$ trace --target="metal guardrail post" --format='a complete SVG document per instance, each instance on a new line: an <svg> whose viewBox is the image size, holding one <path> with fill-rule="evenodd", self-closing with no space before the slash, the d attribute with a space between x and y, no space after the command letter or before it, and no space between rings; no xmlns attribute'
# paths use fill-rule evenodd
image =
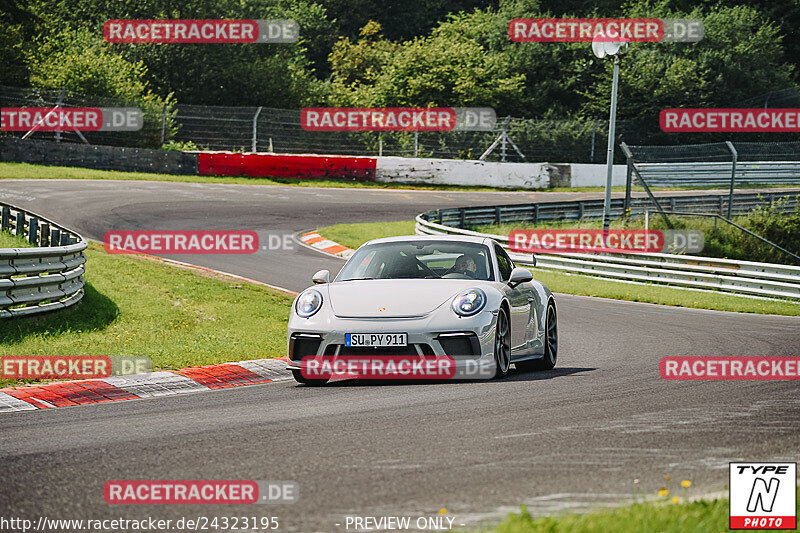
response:
<svg viewBox="0 0 800 533"><path fill-rule="evenodd" d="M160 145L161 143L162 147L165 142L166 115L167 109L167 103L164 103L162 111L161 122Z"/></svg>
<svg viewBox="0 0 800 533"><path fill-rule="evenodd" d="M38 222L39 222L37 218L31 218L30 223L29 221L28 241L33 244L37 244L38 234Z"/></svg>
<svg viewBox="0 0 800 533"><path fill-rule="evenodd" d="M726 144L732 155L731 176L730 190L729 197L729 203L728 207L727 218L730 219L731 217L733 204L735 183L736 168L738 157L738 153L735 148L733 144L729 141L725 141Z"/></svg>
<svg viewBox="0 0 800 533"><path fill-rule="evenodd" d="M632 157L627 157L626 182L625 197L624 199L623 212L625 219L630 215L629 210L630 210L631 196L632 181L633 173L633 161ZM626 155L631 152L626 151ZM624 143L621 144L624 146Z"/></svg>
<svg viewBox="0 0 800 533"><path fill-rule="evenodd" d="M260 114L262 110L262 107L259 107L256 112L253 118L252 129L252 152L257 152L257 121Z"/></svg>
<svg viewBox="0 0 800 533"><path fill-rule="evenodd" d="M15 235L20 236L21 234L24 238L25 224L25 219L24 212L19 211L17 214L15 228Z"/></svg>

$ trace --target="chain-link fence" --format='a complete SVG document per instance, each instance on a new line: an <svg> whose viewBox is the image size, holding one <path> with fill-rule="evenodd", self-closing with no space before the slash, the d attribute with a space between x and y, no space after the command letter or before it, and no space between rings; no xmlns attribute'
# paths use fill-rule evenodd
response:
<svg viewBox="0 0 800 533"><path fill-rule="evenodd" d="M313 132L303 130L300 124L300 111L262 107L203 106L169 103L165 105L157 101L140 102L88 97L68 91L0 86L0 107L140 107L144 115L144 128L138 132L100 131L82 133L87 143L101 145L185 149L357 155L410 156L467 159L483 158L490 161L541 162L605 162L608 124L601 120L544 120L499 117L494 131L418 132ZM73 132L47 132L37 131L30 136L35 139L68 142L85 142L82 137ZM624 121L617 121L618 139L638 140L637 128ZM2 135L22 136L26 132L1 132ZM494 149L485 153L496 142Z"/></svg>
<svg viewBox="0 0 800 533"><path fill-rule="evenodd" d="M606 159L608 120L573 119L555 120L499 117L494 131L412 132L313 132L303 130L300 124L300 111L262 107L206 106L166 103L155 98L143 102L85 96L68 91L0 86L0 107L140 107L144 116L144 128L137 132L109 131L84 132L85 142L98 145L183 149L358 155L413 156L459 159L484 159L492 161L571 163L603 163ZM616 142L631 145L665 145L665 151L673 145L719 141L719 133L664 133L655 124L646 121L618 120L616 126ZM790 104L800 106L800 89L793 88L766 94L741 104L753 107L786 107ZM748 144L770 144L757 142L775 139L775 134L734 133L725 135L742 147L741 158L748 157ZM73 132L37 132L30 135L34 139L84 142L83 138ZM701 144L691 150L690 160L714 160L712 145ZM780 134L780 140L797 141L800 135ZM0 135L22 136L25 132L0 132ZM624 163L625 159L618 149L616 163ZM753 154L769 154L769 150L758 149ZM719 157L727 161L728 152L720 152ZM784 157L777 152L774 157Z"/></svg>

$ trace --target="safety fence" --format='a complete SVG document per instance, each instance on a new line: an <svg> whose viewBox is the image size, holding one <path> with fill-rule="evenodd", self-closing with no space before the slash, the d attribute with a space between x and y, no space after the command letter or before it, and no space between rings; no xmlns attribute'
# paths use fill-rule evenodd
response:
<svg viewBox="0 0 800 533"><path fill-rule="evenodd" d="M600 219L603 215L604 199L558 202L550 202L474 207L449 208L429 211L421 215L424 219L450 227L463 228L496 224L517 223L533 223ZM779 193L736 193L733 198L733 214L746 214L757 207L766 206L786 212L794 211L800 202L800 192L783 192ZM727 213L729 195L710 195L674 195L657 197L660 205L667 207L673 212L687 212L717 214ZM628 216L643 215L645 211L652 211L656 208L648 197L632 197L627 212ZM625 198L612 198L611 203L611 218L620 218L626 214Z"/></svg>
<svg viewBox="0 0 800 533"><path fill-rule="evenodd" d="M630 179L632 172L636 183L651 186L730 186L739 183L759 183L780 184L800 182L800 142L728 142L669 146L632 146L622 143L621 147L628 161Z"/></svg>
<svg viewBox="0 0 800 533"><path fill-rule="evenodd" d="M800 299L800 267L794 266L682 255L656 253L652 254L537 254L535 264L532 255L510 252L512 259L521 264L577 274L589 275L617 281L661 284L693 289L714 290L743 296ZM492 237L508 249L509 236L476 232L466 227L517 222L538 222L564 220L596 219L602 216L602 201L582 201L503 206L468 207L430 211L417 215L415 229L418 235L463 235ZM792 210L797 203L797 195L773 194L771 198L754 195L735 195L736 212L745 212L768 202L783 208L793 202ZM659 201L685 206L692 205L695 212L717 209L719 200L713 197L672 197L659 197ZM622 216L622 200L618 200L613 215Z"/></svg>
<svg viewBox="0 0 800 533"><path fill-rule="evenodd" d="M34 247L0 248L0 319L35 314L67 307L78 302L84 294L85 250L88 244L80 235L41 216L7 204L0 203L0 231L7 231L24 239Z"/></svg>
<svg viewBox="0 0 800 533"><path fill-rule="evenodd" d="M35 132L30 138L75 143L146 148L217 150L247 152L419 157L478 160L497 141L496 148L482 158L488 161L539 162L550 161L598 163L604 162L608 128L608 120L558 119L531 119L499 116L494 131L402 132L315 132L301 128L300 109L282 109L269 107L213 106L151 101L141 102L89 96L64 90L0 86L0 107L138 107L143 111L144 127L138 132L106 131L85 132L80 137L74 132ZM620 120L617 124L617 131L622 138L637 140L645 130L640 125ZM26 132L4 133L19 137Z"/></svg>

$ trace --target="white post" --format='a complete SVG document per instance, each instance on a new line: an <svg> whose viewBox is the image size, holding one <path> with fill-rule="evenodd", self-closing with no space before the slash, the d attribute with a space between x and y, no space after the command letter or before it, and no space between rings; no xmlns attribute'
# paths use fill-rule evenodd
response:
<svg viewBox="0 0 800 533"><path fill-rule="evenodd" d="M259 107L256 112L253 118L252 129L252 152L257 152L257 120L260 113L263 107Z"/></svg>
<svg viewBox="0 0 800 533"><path fill-rule="evenodd" d="M614 144L618 86L619 68L619 58L616 54L614 57L613 70L612 95L609 124L607 162L607 174L603 220L603 229L608 230L610 223L610 213L611 193L613 170Z"/></svg>

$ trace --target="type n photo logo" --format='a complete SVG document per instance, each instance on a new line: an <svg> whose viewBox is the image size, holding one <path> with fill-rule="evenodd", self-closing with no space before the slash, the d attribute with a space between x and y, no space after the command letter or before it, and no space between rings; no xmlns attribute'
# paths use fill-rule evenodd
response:
<svg viewBox="0 0 800 533"><path fill-rule="evenodd" d="M797 474L796 463L730 463L730 481L729 488L730 494L729 525L730 529L758 529L795 530L797 522L796 494L797 490Z"/></svg>

